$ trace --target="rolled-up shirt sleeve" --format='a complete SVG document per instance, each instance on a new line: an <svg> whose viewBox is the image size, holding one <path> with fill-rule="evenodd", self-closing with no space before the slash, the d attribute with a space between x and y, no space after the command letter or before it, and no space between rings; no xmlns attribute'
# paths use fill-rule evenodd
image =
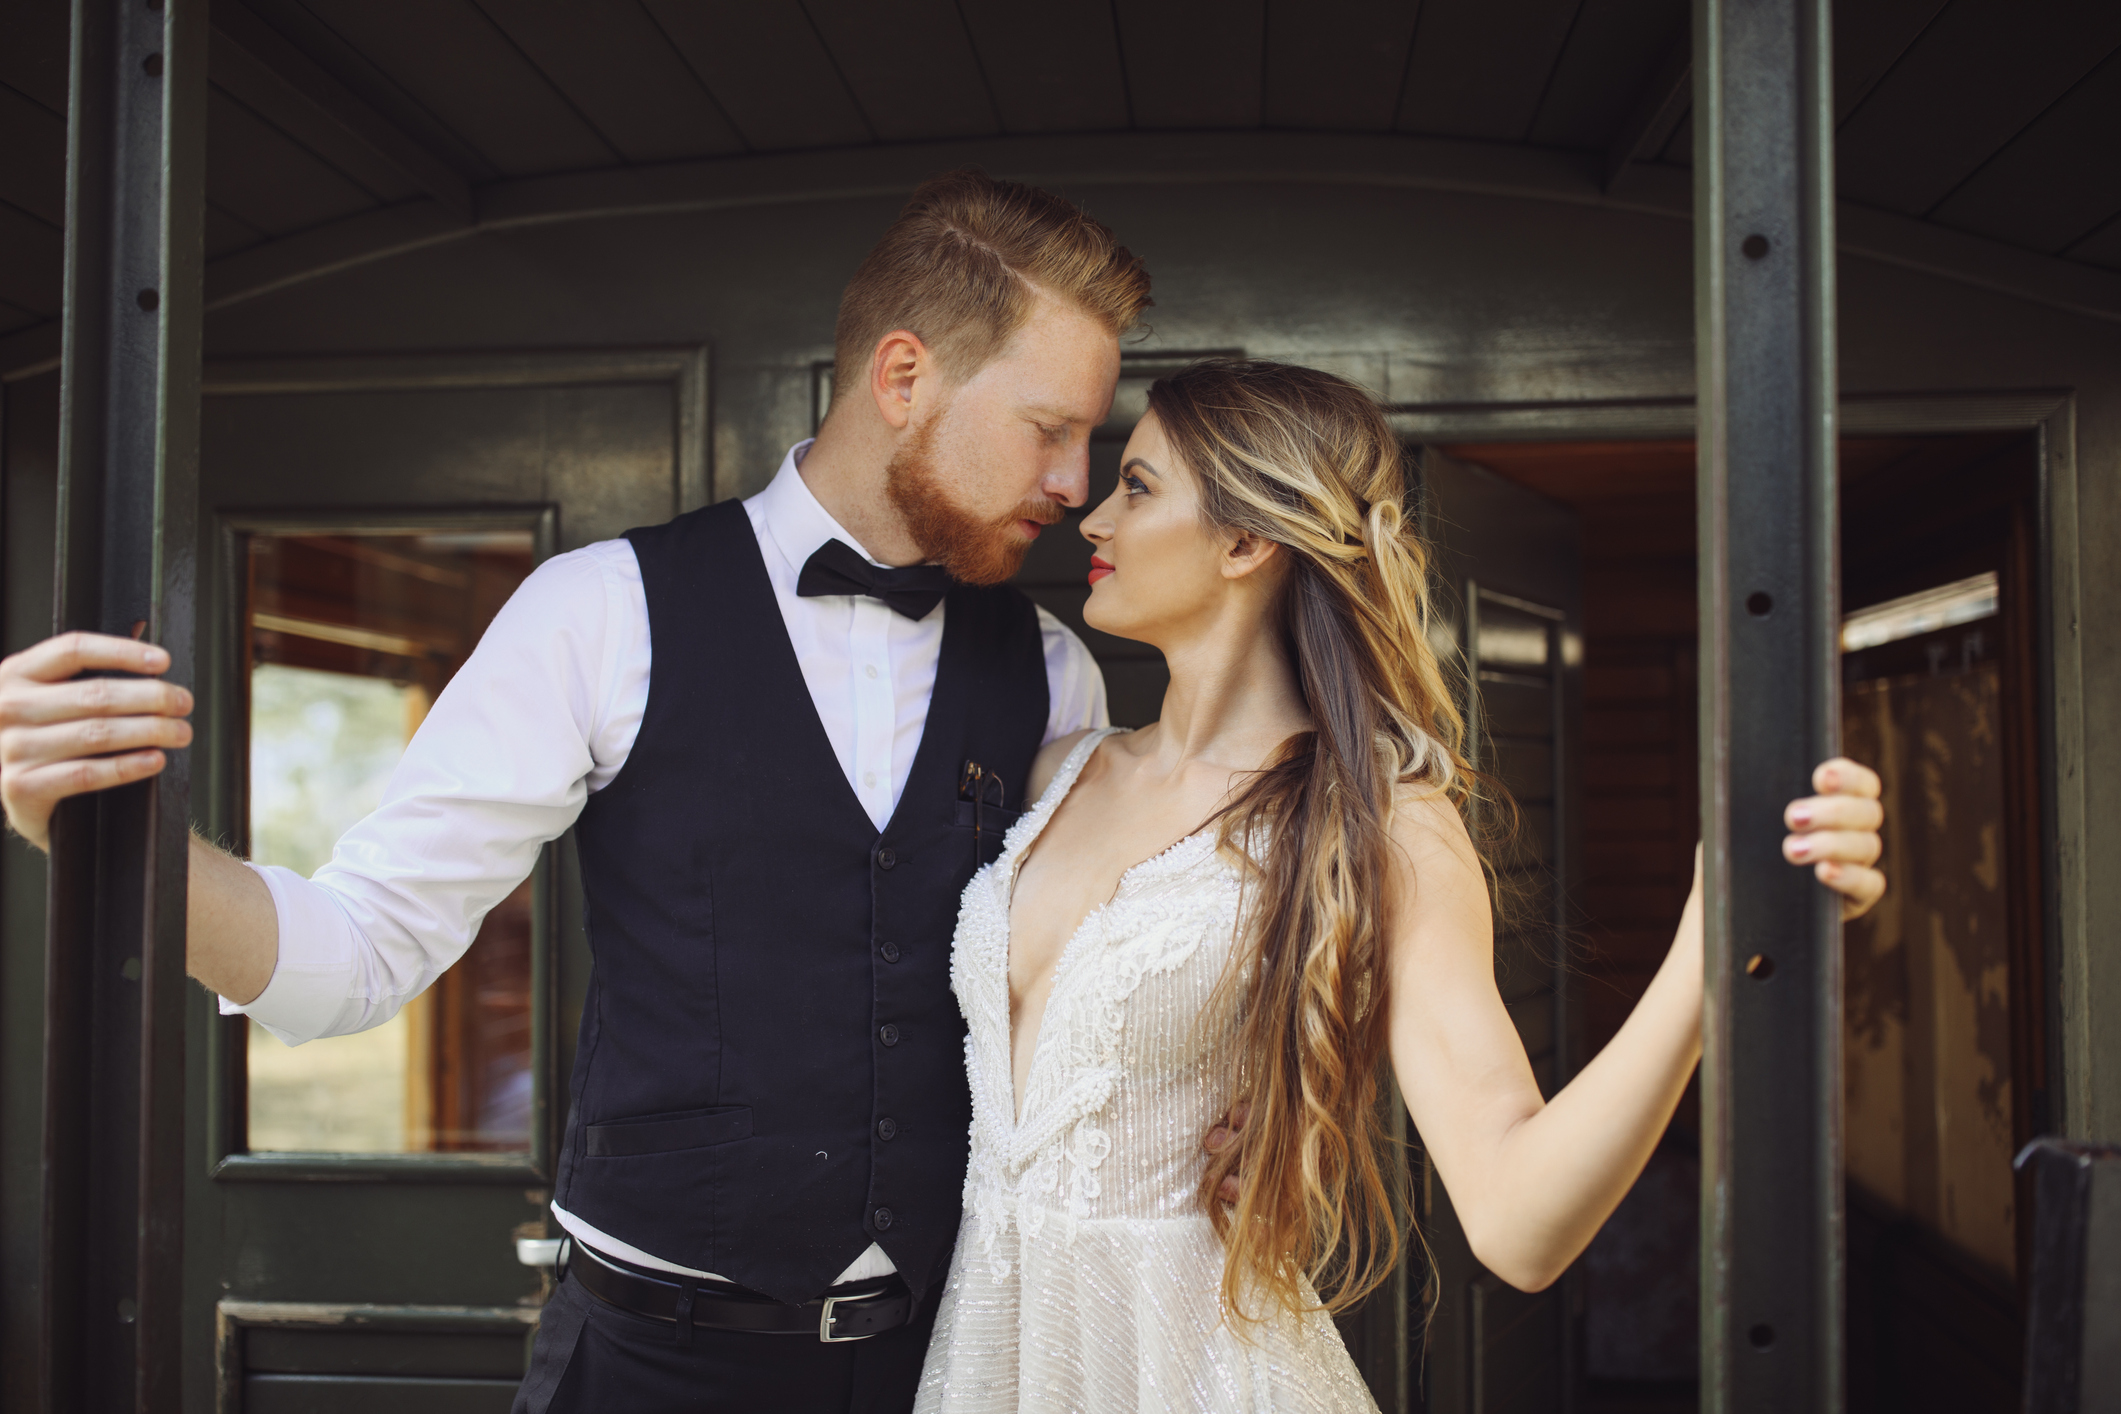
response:
<svg viewBox="0 0 2121 1414"><path fill-rule="evenodd" d="M278 956L270 984L249 1004L220 1003L223 1013L246 1013L288 1044L364 1030L386 1022L463 955L488 911L530 874L542 847L573 825L591 790L612 778L630 749L646 697L647 619L631 545L612 540L556 557L534 571L501 610L468 660L439 695L391 777L379 808L338 840L331 861L308 880L283 867L252 865L272 893L279 924Z"/></svg>
<svg viewBox="0 0 2121 1414"><path fill-rule="evenodd" d="M1037 610L1049 690L1049 716L1044 739L1047 743L1085 728L1100 728L1110 724L1106 688L1100 668L1081 638L1042 606Z"/></svg>

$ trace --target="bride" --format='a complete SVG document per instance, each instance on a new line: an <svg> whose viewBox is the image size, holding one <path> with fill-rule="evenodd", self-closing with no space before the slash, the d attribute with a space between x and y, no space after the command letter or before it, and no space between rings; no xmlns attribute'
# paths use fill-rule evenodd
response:
<svg viewBox="0 0 2121 1414"><path fill-rule="evenodd" d="M1544 1100L1494 982L1489 891L1459 808L1477 786L1461 753L1462 723L1426 638L1425 548L1405 518L1401 450L1376 405L1356 386L1312 369L1212 360L1159 381L1124 455L1118 488L1082 525L1093 545L1089 624L1161 648L1171 672L1160 722L1136 732L1096 731L1054 742L1038 759L1030 809L963 896L952 975L965 1017L974 1117L963 1226L918 1394L920 1411L1373 1410L1329 1315L1380 1282L1411 1235L1394 1226L1393 1186L1404 1165L1379 1142L1379 1062L1384 1055L1478 1259L1504 1280L1531 1291L1549 1284L1579 1255L1643 1168L1697 1062L1703 987L1699 874L1666 962L1615 1040L1551 1101ZM1786 851L1860 913L1879 898L1877 777L1840 759L1815 773L1818 796L1791 804Z"/></svg>

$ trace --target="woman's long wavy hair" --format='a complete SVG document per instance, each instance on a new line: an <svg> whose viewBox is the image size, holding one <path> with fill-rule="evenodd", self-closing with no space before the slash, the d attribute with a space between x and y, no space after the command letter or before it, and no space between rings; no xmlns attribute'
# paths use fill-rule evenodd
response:
<svg viewBox="0 0 2121 1414"><path fill-rule="evenodd" d="M1395 800L1409 783L1439 791L1461 805L1476 778L1463 757L1464 722L1429 641L1428 553L1411 516L1404 453L1376 402L1355 384L1321 371L1257 361L1210 359L1155 382L1147 400L1174 452L1200 483L1204 519L1217 530L1274 541L1287 563L1280 591L1280 630L1314 728L1292 737L1220 815L1224 845L1253 860L1243 967L1232 971L1240 1029L1231 1096L1249 1111L1236 1141L1214 1156L1200 1192L1226 1250L1224 1306L1243 1319L1254 1296L1285 1310L1349 1307L1387 1279L1413 1232L1405 1198L1403 1154L1388 1154L1378 1104L1387 1036L1388 851ZM1234 1173L1240 1194L1233 1208L1215 1197L1221 1181Z"/></svg>

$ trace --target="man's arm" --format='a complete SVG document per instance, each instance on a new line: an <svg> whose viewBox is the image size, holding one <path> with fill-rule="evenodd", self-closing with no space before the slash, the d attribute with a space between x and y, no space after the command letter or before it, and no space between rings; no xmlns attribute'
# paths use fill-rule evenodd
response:
<svg viewBox="0 0 2121 1414"><path fill-rule="evenodd" d="M189 974L210 990L242 1006L254 1001L271 981L277 963L279 922L273 899L263 879L238 859L193 835L190 846L186 963Z"/></svg>
<svg viewBox="0 0 2121 1414"><path fill-rule="evenodd" d="M629 751L647 689L647 620L630 545L611 541L547 561L512 597L422 723L376 812L353 827L313 880L280 868L250 866L196 839L191 848L188 967L195 977L291 1043L380 1025L460 956L489 908L528 874L542 845L572 825L590 789L615 773ZM60 798L149 776L162 769L164 750L189 744L190 694L152 681L104 678L68 681L74 672L103 666L150 674L167 670L167 655L127 639L42 644L0 665L0 786L11 823L33 843L46 848L50 812Z"/></svg>

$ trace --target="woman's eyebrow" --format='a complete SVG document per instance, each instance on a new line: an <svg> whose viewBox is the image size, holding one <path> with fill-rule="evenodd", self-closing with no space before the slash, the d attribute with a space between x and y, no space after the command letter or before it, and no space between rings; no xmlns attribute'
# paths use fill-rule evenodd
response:
<svg viewBox="0 0 2121 1414"><path fill-rule="evenodd" d="M1161 476L1151 465L1141 458L1135 457L1127 460L1120 469L1125 472L1139 469L1160 480Z"/></svg>

